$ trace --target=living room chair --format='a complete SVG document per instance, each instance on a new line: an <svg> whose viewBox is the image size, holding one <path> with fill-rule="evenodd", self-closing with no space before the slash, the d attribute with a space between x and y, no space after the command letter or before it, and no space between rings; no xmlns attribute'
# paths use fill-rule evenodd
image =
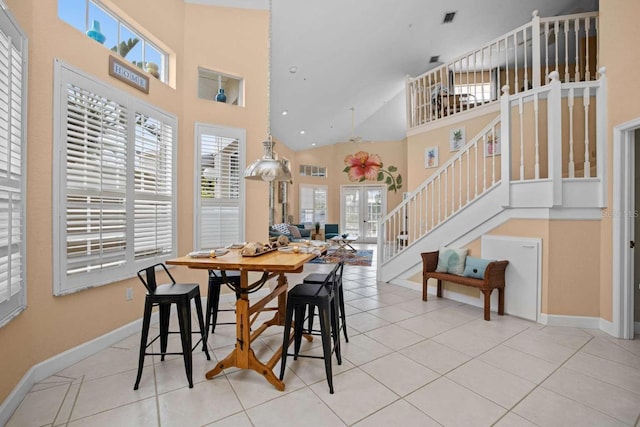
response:
<svg viewBox="0 0 640 427"><path fill-rule="evenodd" d="M325 240L328 240L332 238L340 235L339 230L339 228L338 224L325 224L324 229L325 227Z"/></svg>
<svg viewBox="0 0 640 427"><path fill-rule="evenodd" d="M284 378L287 356L294 356L294 361L299 357L317 358L324 359L325 370L330 392L334 394L332 378L332 354L335 353L339 365L342 363L338 325L338 307L336 295L337 289L337 283L336 276L339 265L336 265L320 286L313 284L298 284L288 292L281 361L280 381ZM302 334L320 335L322 340L323 356L305 355L300 354ZM304 329L304 319L306 307L317 307L320 320L320 331ZM293 340L294 344L294 352L289 354L288 349L291 342L290 334L292 323L294 330Z"/></svg>
<svg viewBox="0 0 640 427"><path fill-rule="evenodd" d="M145 302L138 369L134 390L138 389L141 378L145 355L160 355L163 362L166 355L182 355L184 362L189 388L193 388L192 371L192 352L202 341L202 349L205 353L208 361L210 358L207 345L207 336L202 309L199 287L198 283L177 283L164 264L160 263L141 270L137 273L140 280L147 290ZM194 300L198 318L200 338L192 348L191 313L191 300ZM159 306L159 334L148 343L148 338L152 309ZM179 334L181 339L182 352L167 352L168 334ZM176 303L179 326L179 332L169 331L171 305ZM161 267L172 282L168 284L157 285L156 278L156 267ZM159 338L160 340L160 353L148 352L147 349Z"/></svg>

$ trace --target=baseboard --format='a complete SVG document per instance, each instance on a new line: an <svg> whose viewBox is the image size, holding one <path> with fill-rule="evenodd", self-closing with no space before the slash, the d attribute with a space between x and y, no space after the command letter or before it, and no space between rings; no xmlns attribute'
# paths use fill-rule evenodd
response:
<svg viewBox="0 0 640 427"><path fill-rule="evenodd" d="M396 278L388 282L390 284L396 285L421 292L422 290L422 284L417 282L403 279Z"/></svg>
<svg viewBox="0 0 640 427"><path fill-rule="evenodd" d="M589 329L601 329L605 332L610 333L602 328L607 326L603 324L604 320L597 317L578 316L558 315L552 315L541 313L540 318L540 323L551 326L571 327Z"/></svg>
<svg viewBox="0 0 640 427"><path fill-rule="evenodd" d="M52 357L35 365L27 372L0 406L0 426L5 425L27 394L33 385L54 374L140 331L142 327L142 319L138 319L128 324L110 332ZM158 319L157 313L153 313L152 323L157 323Z"/></svg>
<svg viewBox="0 0 640 427"><path fill-rule="evenodd" d="M27 394L33 385L52 375L134 334L142 330L142 317L122 327L52 357L31 367L0 406L0 426L5 425ZM220 296L220 302L232 303L236 300L235 293L225 293ZM252 298L261 298L269 293L270 289L262 289L252 294ZM152 315L151 324L158 323L158 315L156 311ZM203 308L206 307L206 297L203 297Z"/></svg>

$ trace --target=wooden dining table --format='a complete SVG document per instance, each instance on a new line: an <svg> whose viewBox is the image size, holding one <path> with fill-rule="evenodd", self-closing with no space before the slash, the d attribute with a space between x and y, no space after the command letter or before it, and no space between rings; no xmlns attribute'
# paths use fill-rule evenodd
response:
<svg viewBox="0 0 640 427"><path fill-rule="evenodd" d="M236 290L236 342L233 351L223 359L211 370L206 373L206 378L211 379L224 369L231 367L254 370L260 374L277 389L281 391L285 390L285 384L274 374L273 369L280 358L282 348L278 349L269 360L264 363L257 358L250 344L269 327L276 325L284 325L286 309L287 280L286 273L301 273L305 263L315 258L316 254L274 251L255 256L243 256L239 249L231 249L226 255L210 258L198 258L187 256L167 260L165 264L183 266L195 269L230 271L240 271L240 287ZM250 303L249 294L258 290L270 279L277 276L277 285L265 296L255 303ZM275 311L274 316L253 331L252 326L259 314L266 311ZM257 281L250 282L249 272L263 273ZM277 296L278 300L277 307L267 308L267 304Z"/></svg>

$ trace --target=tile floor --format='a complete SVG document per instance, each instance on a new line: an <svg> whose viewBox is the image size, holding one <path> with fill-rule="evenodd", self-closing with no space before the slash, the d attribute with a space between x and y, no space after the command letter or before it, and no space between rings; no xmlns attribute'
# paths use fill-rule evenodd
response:
<svg viewBox="0 0 640 427"><path fill-rule="evenodd" d="M284 425L325 426L438 426L640 426L640 335L633 341L618 340L596 330L544 326L510 316L499 317L493 312L491 322L483 321L481 309L444 299L421 302L419 291L375 281L375 267L346 267L344 277L350 343L343 343L343 364L339 366L334 362L334 395L329 394L321 359L287 359L286 392L278 392L257 373L230 369L208 382L203 375L231 350L235 334L234 326L219 326L209 343L213 360L207 361L202 352L194 352L194 389L188 389L181 358L173 356L163 362L148 356L139 390L133 391L137 364L139 337L138 333L34 385L6 426L280 426ZM282 328L271 327L252 346L263 361L281 344ZM329 268L325 265L310 264L304 273L288 278L292 285L309 272ZM319 352L318 341L303 344L306 352Z"/></svg>

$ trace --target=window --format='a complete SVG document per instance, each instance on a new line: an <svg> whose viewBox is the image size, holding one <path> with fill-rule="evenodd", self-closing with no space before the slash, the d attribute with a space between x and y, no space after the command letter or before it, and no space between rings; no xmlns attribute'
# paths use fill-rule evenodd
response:
<svg viewBox="0 0 640 427"><path fill-rule="evenodd" d="M54 218L59 219L54 229L54 295L60 295L130 277L142 267L175 255L175 165L174 154L176 119L128 94L121 92L56 61L54 153L54 174L59 185L54 185Z"/></svg>
<svg viewBox="0 0 640 427"><path fill-rule="evenodd" d="M481 84L457 84L455 87L455 94L461 95L461 100L469 104L483 103L491 101L491 83L485 83Z"/></svg>
<svg viewBox="0 0 640 427"><path fill-rule="evenodd" d="M26 120L27 38L11 15L0 1L0 326L5 324L26 308L25 251L26 147Z"/></svg>
<svg viewBox="0 0 640 427"><path fill-rule="evenodd" d="M244 240L244 183L241 167L244 163L245 130L197 124L195 132L196 138L196 194L194 242L197 249L209 249L221 247Z"/></svg>
<svg viewBox="0 0 640 427"><path fill-rule="evenodd" d="M105 36L104 45L132 63L137 67L143 69L164 82L168 82L168 55L152 42L143 36L130 25L97 1L89 0L58 0L58 17L84 33L92 28L94 21L99 23L101 33Z"/></svg>
<svg viewBox="0 0 640 427"><path fill-rule="evenodd" d="M327 195L328 193L327 186L323 185L312 185L300 184L300 223L307 224L314 224L317 222L321 224L325 224L327 215Z"/></svg>
<svg viewBox="0 0 640 427"><path fill-rule="evenodd" d="M319 166L301 165L300 166L299 171L301 176L327 177L326 176L326 167Z"/></svg>

